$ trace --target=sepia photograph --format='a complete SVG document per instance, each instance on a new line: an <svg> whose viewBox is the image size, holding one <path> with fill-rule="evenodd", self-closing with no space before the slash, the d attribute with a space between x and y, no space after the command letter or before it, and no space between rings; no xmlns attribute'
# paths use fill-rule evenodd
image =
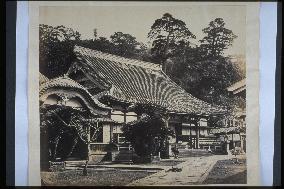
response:
<svg viewBox="0 0 284 189"><path fill-rule="evenodd" d="M178 5L151 6L151 2L144 5L121 5L113 3L106 6L98 4L94 6L39 6L38 13L38 51L37 69L38 84L38 107L34 108L39 112L39 137L40 181L42 186L172 186L231 184L248 184L247 153L253 153L247 151L247 127L251 127L247 122L247 37L247 7L243 5ZM255 131L256 138L259 133Z"/></svg>

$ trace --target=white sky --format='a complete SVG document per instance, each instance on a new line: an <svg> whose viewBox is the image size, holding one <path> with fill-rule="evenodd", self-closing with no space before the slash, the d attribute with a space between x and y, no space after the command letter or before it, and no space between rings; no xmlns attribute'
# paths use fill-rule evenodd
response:
<svg viewBox="0 0 284 189"><path fill-rule="evenodd" d="M108 37L117 31L133 35L139 42L148 43L147 35L150 30L150 28L156 19L161 18L164 13L170 13L176 18L184 21L191 32L198 38L192 42L197 43L203 36L202 29L208 26L210 21L218 17L223 18L226 24L225 27L232 30L238 37L234 42L232 47L230 47L225 54L231 55L240 54L245 55L246 14L246 10L244 6L200 6L194 5L196 6L104 6L74 7L40 7L40 23L55 26L62 25L72 28L80 33L82 39L88 39L93 38L93 29L96 28L99 36Z"/></svg>

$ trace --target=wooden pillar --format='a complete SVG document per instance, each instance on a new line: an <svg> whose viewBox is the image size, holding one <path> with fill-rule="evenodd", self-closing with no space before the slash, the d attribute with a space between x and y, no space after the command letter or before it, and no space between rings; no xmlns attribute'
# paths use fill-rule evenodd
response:
<svg viewBox="0 0 284 189"><path fill-rule="evenodd" d="M124 117L124 123L126 123L126 110L123 111Z"/></svg>
<svg viewBox="0 0 284 189"><path fill-rule="evenodd" d="M167 153L165 158L167 158L167 160L172 152L171 151L171 146L168 139L166 141ZM165 127L168 128L169 126L169 115L165 115L164 117L165 121Z"/></svg>
<svg viewBox="0 0 284 189"><path fill-rule="evenodd" d="M239 132L240 144L241 151L242 153L244 148L243 147L243 140L240 133Z"/></svg>
<svg viewBox="0 0 284 189"><path fill-rule="evenodd" d="M192 149L193 148L192 143L192 127L190 125L190 148Z"/></svg>
<svg viewBox="0 0 284 189"><path fill-rule="evenodd" d="M232 143L233 149L235 146L233 133L232 134Z"/></svg>
<svg viewBox="0 0 284 189"><path fill-rule="evenodd" d="M199 139L200 129L198 125L197 120L195 124L196 124L196 148L199 149Z"/></svg>
<svg viewBox="0 0 284 189"><path fill-rule="evenodd" d="M113 142L113 123L110 123L110 142Z"/></svg>

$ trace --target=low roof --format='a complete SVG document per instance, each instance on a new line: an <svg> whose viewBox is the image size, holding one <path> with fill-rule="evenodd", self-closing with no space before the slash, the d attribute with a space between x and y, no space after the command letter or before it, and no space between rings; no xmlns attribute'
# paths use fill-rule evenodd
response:
<svg viewBox="0 0 284 189"><path fill-rule="evenodd" d="M40 100L43 101L51 94L63 94L61 93L68 94L72 94L72 91L78 91L78 97L80 97L85 103L91 111L96 112L97 108L106 112L111 109L108 107L104 104L103 104L96 99L81 85L75 81L66 76L62 76L64 77L60 77L53 79L49 80L41 85L40 84L39 91Z"/></svg>
<svg viewBox="0 0 284 189"><path fill-rule="evenodd" d="M246 79L242 79L244 80L241 80L228 87L227 86L227 90L230 92L233 92L233 94L236 94L241 92L245 90L246 88Z"/></svg>
<svg viewBox="0 0 284 189"><path fill-rule="evenodd" d="M159 65L147 62L125 58L78 46L75 46L74 51L78 59L77 65L86 73L95 80L100 80L100 83L108 83L111 87L111 91L107 94L118 100L138 104L152 104L150 105L165 107L168 111L178 113L198 114L203 115L218 114L222 114L226 112L226 108L219 106L215 106L196 98L187 92L175 83L164 73Z"/></svg>
<svg viewBox="0 0 284 189"><path fill-rule="evenodd" d="M99 118L95 118L87 119L83 119L82 121L90 123L118 123L118 122L113 120L110 118L105 117L101 117Z"/></svg>
<svg viewBox="0 0 284 189"><path fill-rule="evenodd" d="M220 128L214 128L210 130L210 133L213 134L223 134L238 133L242 132L246 129L239 127L224 127Z"/></svg>

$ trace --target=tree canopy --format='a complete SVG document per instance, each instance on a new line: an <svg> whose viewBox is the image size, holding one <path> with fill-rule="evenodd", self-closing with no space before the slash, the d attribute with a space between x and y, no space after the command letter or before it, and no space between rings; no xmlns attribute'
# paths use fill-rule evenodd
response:
<svg viewBox="0 0 284 189"><path fill-rule="evenodd" d="M148 37L151 41L153 39L151 52L153 57L153 60L162 65L164 71L165 65L165 61L170 57L173 55L173 50L176 46L176 44L180 41L187 41L191 38L196 38L196 36L192 34L192 33L187 27L184 21L174 18L171 14L167 13L166 13L162 16L163 17L156 20L155 21L151 27L151 29L149 33L148 32Z"/></svg>
<svg viewBox="0 0 284 189"><path fill-rule="evenodd" d="M118 55L120 56L129 57L133 57L137 48L138 44L139 44L136 40L136 38L129 34L125 34L121 32L115 32L114 34L110 36L113 47L114 45L113 53Z"/></svg>
<svg viewBox="0 0 284 189"><path fill-rule="evenodd" d="M93 30L94 39L89 39L81 40L78 32L63 26L58 26L54 27L42 24L40 24L40 72L50 78L56 77L66 73L70 65L75 59L73 48L75 44L104 52L129 58L142 60L162 64L163 69L169 77L188 92L196 97L208 102L226 106L231 100L226 91L226 87L243 78L244 74L240 76L240 71L229 57L224 56L224 51L230 47L237 36L229 29L225 28L225 21L221 18L217 18L211 21L208 26L202 30L205 34L204 38L200 40L200 45L192 45L190 40L197 37L189 30L184 21L174 18L170 13L165 13L162 17L155 20L148 34L152 46L149 49L145 44L138 42L134 36L121 32L114 32L109 38L100 36L97 29Z"/></svg>
<svg viewBox="0 0 284 189"><path fill-rule="evenodd" d="M69 67L75 58L73 51L74 46L75 42L80 40L80 33L64 26L58 26L54 27L42 24L39 24L39 63L40 61L39 68L40 72L49 78L53 78L57 76L62 75L66 73Z"/></svg>
<svg viewBox="0 0 284 189"><path fill-rule="evenodd" d="M210 22L208 27L207 27L202 30L206 35L201 41L200 39L201 45L201 49L205 50L206 55L214 57L218 56L223 54L223 51L233 44L233 40L238 37L230 30L226 28L225 27L225 23L223 19L221 18L217 18Z"/></svg>

